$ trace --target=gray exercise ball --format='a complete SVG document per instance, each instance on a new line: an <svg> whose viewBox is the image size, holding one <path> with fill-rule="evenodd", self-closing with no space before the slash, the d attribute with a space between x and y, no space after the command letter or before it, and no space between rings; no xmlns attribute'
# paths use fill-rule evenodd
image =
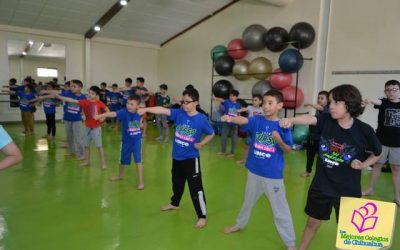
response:
<svg viewBox="0 0 400 250"><path fill-rule="evenodd" d="M254 24L249 26L243 31L242 36L242 40L245 48L252 51L258 51L263 49L265 45L264 44L264 36L267 31L267 29L263 26L259 24Z"/></svg>
<svg viewBox="0 0 400 250"><path fill-rule="evenodd" d="M259 95L263 96L268 90L272 89L272 88L269 81L267 80L262 80L255 83L252 88L252 95Z"/></svg>

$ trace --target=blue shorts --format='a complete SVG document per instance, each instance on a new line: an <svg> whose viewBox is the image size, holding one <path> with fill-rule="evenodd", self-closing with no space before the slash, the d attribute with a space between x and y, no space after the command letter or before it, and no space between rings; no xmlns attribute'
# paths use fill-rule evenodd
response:
<svg viewBox="0 0 400 250"><path fill-rule="evenodd" d="M122 143L121 149L120 164L123 165L130 165L131 161L131 156L133 153L134 160L136 164L142 163L141 162L141 156L142 140L140 139L136 139L128 143Z"/></svg>

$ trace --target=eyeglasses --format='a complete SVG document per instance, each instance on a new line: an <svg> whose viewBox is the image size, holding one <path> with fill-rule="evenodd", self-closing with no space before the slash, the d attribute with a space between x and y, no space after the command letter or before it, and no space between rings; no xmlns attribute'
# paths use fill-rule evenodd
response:
<svg viewBox="0 0 400 250"><path fill-rule="evenodd" d="M396 92L399 91L399 88L390 88L383 90L388 93L392 92Z"/></svg>
<svg viewBox="0 0 400 250"><path fill-rule="evenodd" d="M182 102L181 100L181 104L185 104L185 105L195 102L194 100L190 101L183 100Z"/></svg>

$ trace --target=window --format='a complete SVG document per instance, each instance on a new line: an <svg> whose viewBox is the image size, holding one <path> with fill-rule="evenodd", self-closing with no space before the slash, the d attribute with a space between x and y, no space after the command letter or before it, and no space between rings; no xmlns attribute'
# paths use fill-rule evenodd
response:
<svg viewBox="0 0 400 250"><path fill-rule="evenodd" d="M58 70L54 68L37 68L37 76L40 77L58 77Z"/></svg>

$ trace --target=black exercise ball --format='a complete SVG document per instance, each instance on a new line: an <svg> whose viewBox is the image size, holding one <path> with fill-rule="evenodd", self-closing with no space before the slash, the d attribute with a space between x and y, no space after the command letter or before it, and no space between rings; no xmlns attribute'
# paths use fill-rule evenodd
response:
<svg viewBox="0 0 400 250"><path fill-rule="evenodd" d="M228 99L229 97L230 92L233 90L233 86L232 83L227 80L222 79L214 83L212 90L214 96L217 97L225 99Z"/></svg>
<svg viewBox="0 0 400 250"><path fill-rule="evenodd" d="M308 47L312 44L315 39L315 31L313 27L309 23L303 22L299 22L292 27L289 33L289 38L292 43L293 46L299 49L303 49Z"/></svg>
<svg viewBox="0 0 400 250"><path fill-rule="evenodd" d="M284 28L280 27L273 27L267 31L264 37L264 43L268 49L274 52L278 52L284 50L288 45L289 38L289 34Z"/></svg>
<svg viewBox="0 0 400 250"><path fill-rule="evenodd" d="M214 65L215 70L218 74L223 76L227 76L232 74L232 70L234 65L234 60L228 55L222 55L215 60Z"/></svg>

